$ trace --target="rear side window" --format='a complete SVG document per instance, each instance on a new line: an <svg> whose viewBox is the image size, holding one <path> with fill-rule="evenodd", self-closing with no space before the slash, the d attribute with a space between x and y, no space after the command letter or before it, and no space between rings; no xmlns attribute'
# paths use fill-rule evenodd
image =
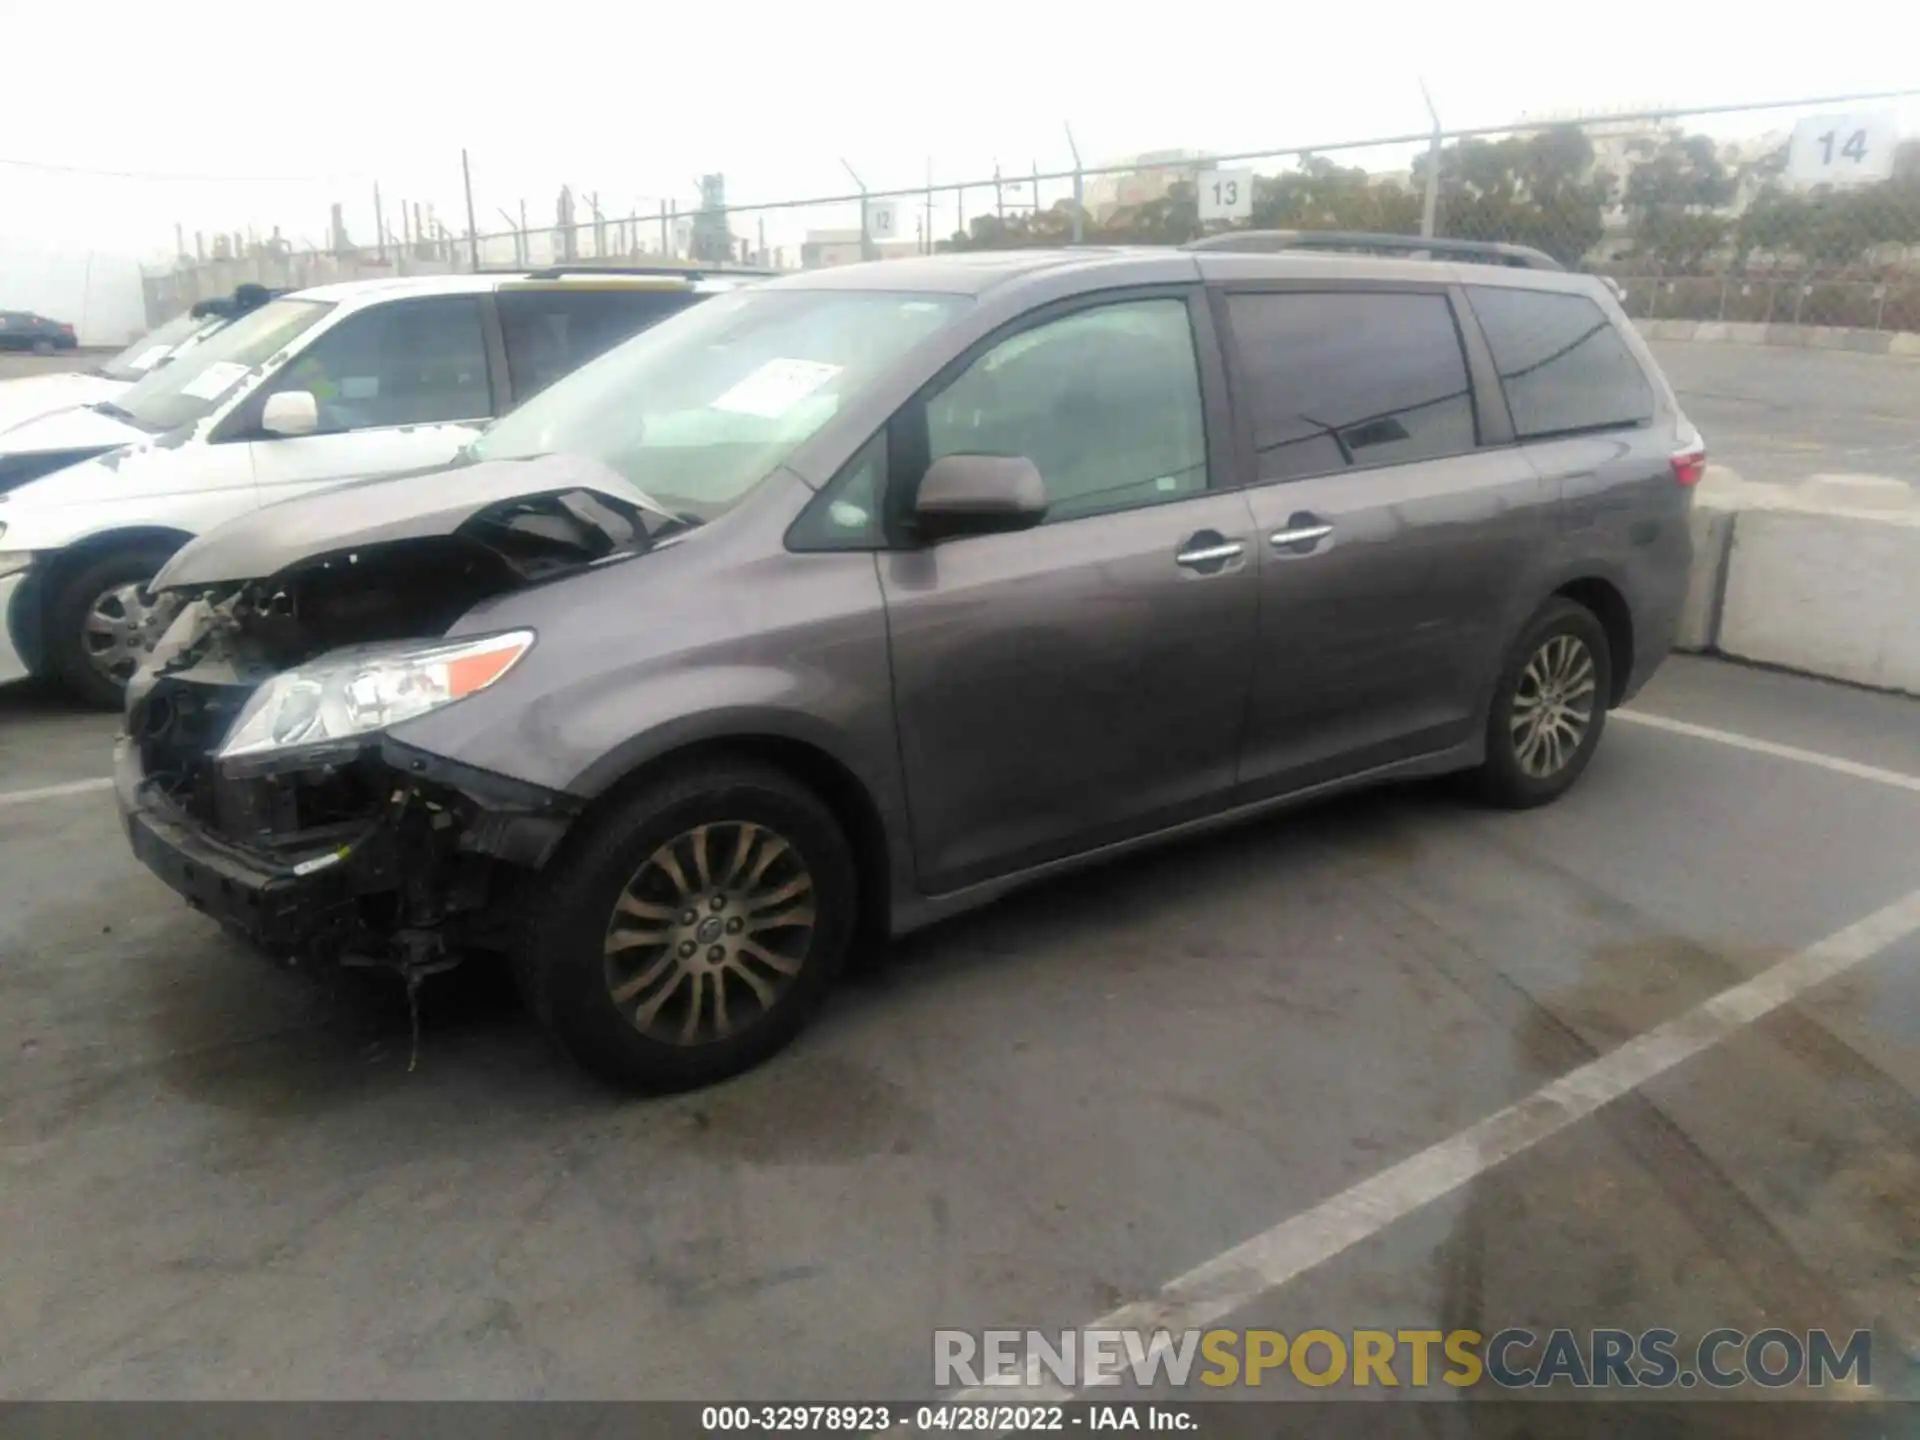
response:
<svg viewBox="0 0 1920 1440"><path fill-rule="evenodd" d="M1471 451L1478 441L1468 371L1450 303L1438 294L1382 292L1230 294L1228 304L1233 340L1249 393L1259 481L1276 481L1440 458Z"/></svg>
<svg viewBox="0 0 1920 1440"><path fill-rule="evenodd" d="M1644 372L1605 313L1592 300L1580 295L1494 287L1469 287L1469 297L1495 360L1518 438L1523 440L1645 424L1653 418L1656 398Z"/></svg>
<svg viewBox="0 0 1920 1440"><path fill-rule="evenodd" d="M693 303L697 296L685 291L634 289L580 290L503 290L496 296L516 404L627 338Z"/></svg>

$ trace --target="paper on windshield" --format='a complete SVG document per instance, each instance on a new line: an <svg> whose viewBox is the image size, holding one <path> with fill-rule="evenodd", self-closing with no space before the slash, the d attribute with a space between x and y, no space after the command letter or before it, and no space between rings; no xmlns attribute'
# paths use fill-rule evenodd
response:
<svg viewBox="0 0 1920 1440"><path fill-rule="evenodd" d="M235 362L214 362L207 365L204 370L189 383L181 387L180 393L198 399L210 401L217 400L249 371L249 366Z"/></svg>
<svg viewBox="0 0 1920 1440"><path fill-rule="evenodd" d="M712 402L710 408L772 419L781 418L796 405L838 375L843 367L822 362L791 358L776 358L766 362Z"/></svg>
<svg viewBox="0 0 1920 1440"><path fill-rule="evenodd" d="M128 368L142 373L155 367L171 352L172 347L167 345L155 345L142 351L128 362Z"/></svg>

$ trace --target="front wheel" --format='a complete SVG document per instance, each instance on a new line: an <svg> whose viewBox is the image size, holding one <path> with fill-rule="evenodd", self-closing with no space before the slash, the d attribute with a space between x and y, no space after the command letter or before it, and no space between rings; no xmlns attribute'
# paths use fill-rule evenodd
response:
<svg viewBox="0 0 1920 1440"><path fill-rule="evenodd" d="M48 667L69 695L99 708L116 709L122 704L125 685L145 658L151 638L146 631L152 614L146 587L168 559L169 550L137 546L108 553L83 563L53 590L47 612Z"/></svg>
<svg viewBox="0 0 1920 1440"><path fill-rule="evenodd" d="M1510 653L1495 690L1486 733L1486 759L1475 777L1480 794L1489 802L1507 808L1530 808L1555 800L1579 780L1602 736L1612 684L1610 647L1604 628L1590 610L1570 600L1555 598L1533 617Z"/></svg>
<svg viewBox="0 0 1920 1440"><path fill-rule="evenodd" d="M791 1041L823 999L844 961L855 926L858 882L852 852L830 809L811 792L776 769L746 762L707 764L649 787L619 806L553 861L515 960L516 974L530 1006L583 1068L620 1087L665 1092L707 1085L759 1063Z"/></svg>

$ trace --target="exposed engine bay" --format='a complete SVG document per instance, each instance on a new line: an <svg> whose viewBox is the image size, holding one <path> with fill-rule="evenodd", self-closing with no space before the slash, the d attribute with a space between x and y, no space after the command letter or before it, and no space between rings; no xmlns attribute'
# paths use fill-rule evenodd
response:
<svg viewBox="0 0 1920 1440"><path fill-rule="evenodd" d="M461 949L500 946L512 921L512 888L551 854L571 813L567 799L412 751L378 728L310 741L299 703L285 702L262 723L267 739L241 756L231 752L236 725L293 672L408 641L429 647L486 598L644 553L682 523L609 495L575 489L512 498L474 509L452 530L317 552L264 579L171 587L159 595L150 660L130 684L119 780L132 838L143 859L187 899L282 957L393 966L410 979L448 965Z"/></svg>

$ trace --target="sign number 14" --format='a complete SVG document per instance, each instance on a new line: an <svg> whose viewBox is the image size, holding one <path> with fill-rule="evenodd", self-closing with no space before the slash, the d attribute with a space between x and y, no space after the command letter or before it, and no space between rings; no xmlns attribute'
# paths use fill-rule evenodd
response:
<svg viewBox="0 0 1920 1440"><path fill-rule="evenodd" d="M1867 156L1867 132L1863 127L1855 130L1841 142L1838 154L1857 163L1863 162ZM1836 140L1841 140L1840 132L1830 130L1817 138L1822 148L1822 163L1831 165L1834 161Z"/></svg>

